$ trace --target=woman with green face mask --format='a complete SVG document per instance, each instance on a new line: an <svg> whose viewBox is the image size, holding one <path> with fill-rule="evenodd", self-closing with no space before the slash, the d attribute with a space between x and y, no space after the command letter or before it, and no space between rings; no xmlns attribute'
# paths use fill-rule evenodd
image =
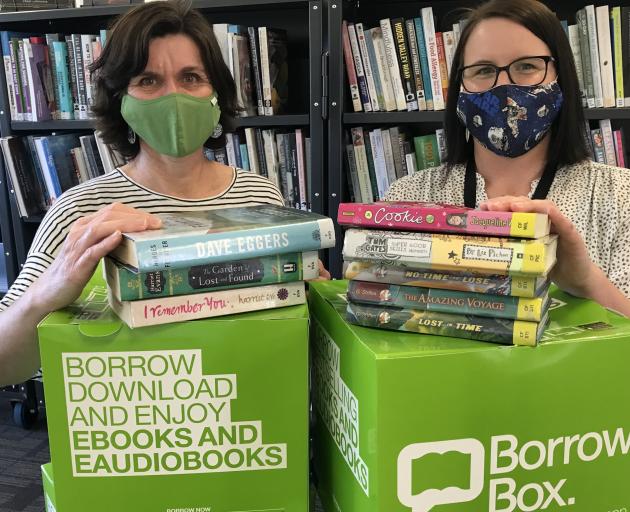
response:
<svg viewBox="0 0 630 512"><path fill-rule="evenodd" d="M68 305L77 297L93 273L100 259L121 242L121 232L160 228L159 213L283 203L282 195L272 183L260 176L207 160L203 152L204 147L217 148L225 145L224 132L233 128L232 120L237 114L236 88L210 26L203 16L184 3L159 1L145 4L129 11L115 23L101 57L91 66L95 83L95 103L92 108L103 139L129 159L129 163L112 172L67 191L55 203L42 221L21 274L0 304L0 385L24 381L39 367L36 326L49 312ZM322 277L330 277L320 266Z"/></svg>

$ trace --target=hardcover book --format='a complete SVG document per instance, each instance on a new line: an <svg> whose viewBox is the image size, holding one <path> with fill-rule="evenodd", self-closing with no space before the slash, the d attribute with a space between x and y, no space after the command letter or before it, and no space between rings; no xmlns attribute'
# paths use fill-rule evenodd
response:
<svg viewBox="0 0 630 512"><path fill-rule="evenodd" d="M343 250L343 258L373 261L387 260L433 270L468 271L496 274L512 274L536 276L546 275L556 261L557 234L533 240L508 238L477 237L446 234L437 234L391 231L349 229L346 233Z"/></svg>
<svg viewBox="0 0 630 512"><path fill-rule="evenodd" d="M530 238L538 238L548 235L550 231L550 222L546 214L532 213L485 211L450 205L418 202L379 202L370 204L364 203L340 203L337 220L339 224L360 227L386 229L395 229L415 231L442 232Z"/></svg>
<svg viewBox="0 0 630 512"><path fill-rule="evenodd" d="M532 298L537 297L546 292L550 281L545 277L497 275L487 275L475 273L459 272L433 271L388 261L356 261L345 261L343 267L343 278L348 279L353 279L378 283L397 284L409 286L455 290L493 295Z"/></svg>
<svg viewBox="0 0 630 512"><path fill-rule="evenodd" d="M414 309L401 309L352 303L348 303L347 310L347 321L352 324L383 329L464 338L508 345L535 346L542 336L548 321L546 315L541 322L531 322L498 318L493 318L464 314L454 314Z"/></svg>
<svg viewBox="0 0 630 512"><path fill-rule="evenodd" d="M160 297L192 294L215 290L242 288L259 285L315 279L319 274L317 251L303 253L293 253L189 267L180 269L172 269L136 274L119 265L113 259L105 258L105 272L108 285L114 297L120 301L129 301Z"/></svg>
<svg viewBox="0 0 630 512"><path fill-rule="evenodd" d="M166 297L133 301L117 301L110 290L108 296L110 307L129 327L133 328L214 317L302 304L306 302L304 283L300 282L285 283L230 290L212 291L198 294Z"/></svg>
<svg viewBox="0 0 630 512"><path fill-rule="evenodd" d="M176 268L181 268L204 264L295 252L318 250L333 247L336 239L332 219L314 213L273 205L259 205L255 206L161 215L163 223L162 229L133 233L123 233L123 241L110 255L134 271L144 272Z"/></svg>
<svg viewBox="0 0 630 512"><path fill-rule="evenodd" d="M367 282L351 280L348 286L348 298L350 302L382 306L449 313L473 315L496 318L503 318L537 322L541 320L546 312L549 302L548 294L533 299L505 296L496 296L474 293L380 283Z"/></svg>

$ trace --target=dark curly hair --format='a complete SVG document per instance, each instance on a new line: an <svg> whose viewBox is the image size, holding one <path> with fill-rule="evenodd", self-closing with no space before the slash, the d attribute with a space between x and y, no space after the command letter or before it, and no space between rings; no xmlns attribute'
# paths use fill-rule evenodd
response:
<svg viewBox="0 0 630 512"><path fill-rule="evenodd" d="M569 42L555 14L539 0L490 0L470 12L453 58L453 71L450 76L445 118L445 127L447 146L447 162L449 166L461 163L465 163L474 157L472 139L466 140L466 129L459 120L456 110L461 83L461 69L464 64L463 59L464 49L473 30L484 20L494 18L505 18L523 26L544 42L548 46L555 61L559 82L564 98L561 110L550 131L549 158L554 159L558 165L571 165L590 157L584 134L585 122L578 79L572 52Z"/></svg>
<svg viewBox="0 0 630 512"><path fill-rule="evenodd" d="M153 39L169 35L184 34L191 38L198 46L205 69L218 98L221 109L220 121L224 133L234 130L236 116L239 110L235 83L222 55L211 26L203 15L190 7L190 1L175 0L171 1L157 1L144 4L130 10L116 20L100 57L89 68L95 84L95 99L92 109L96 117L96 128L101 132L104 142L111 145L127 158L134 158L139 152L139 141L132 144L128 141L128 126L120 112L122 99L131 80L145 69L148 60L149 44ZM206 141L205 146L216 149L225 145L225 134L217 138L211 138Z"/></svg>

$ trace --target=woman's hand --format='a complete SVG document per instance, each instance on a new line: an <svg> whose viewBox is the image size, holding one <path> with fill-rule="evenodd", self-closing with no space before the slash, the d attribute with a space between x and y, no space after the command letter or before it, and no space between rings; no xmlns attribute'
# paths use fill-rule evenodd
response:
<svg viewBox="0 0 630 512"><path fill-rule="evenodd" d="M505 211L543 213L548 215L551 222L551 231L558 234L557 262L551 271L550 277L560 288L576 296L594 298L593 287L601 277L602 272L590 259L587 248L582 238L571 221L549 200L532 200L526 197L516 196L503 196L480 203L480 209L490 211Z"/></svg>
<svg viewBox="0 0 630 512"><path fill-rule="evenodd" d="M320 281L330 280L331 276L327 269L324 266L321 260L318 260L319 270L319 275L317 278L309 280L309 282Z"/></svg>
<svg viewBox="0 0 630 512"><path fill-rule="evenodd" d="M72 225L59 253L52 264L30 288L28 292L34 305L44 314L64 307L76 300L91 277L101 258L114 249L122 240L122 232L134 232L161 227L161 218L119 203L113 203L92 214L79 219Z"/></svg>

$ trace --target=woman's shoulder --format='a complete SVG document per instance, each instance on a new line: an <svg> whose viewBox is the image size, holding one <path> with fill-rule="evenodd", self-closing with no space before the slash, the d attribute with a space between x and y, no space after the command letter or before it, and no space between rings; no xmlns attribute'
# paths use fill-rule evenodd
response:
<svg viewBox="0 0 630 512"><path fill-rule="evenodd" d="M630 198L630 169L587 160L561 168L563 169L557 174L559 190L562 195L580 197L587 195L596 200L619 203L626 205Z"/></svg>
<svg viewBox="0 0 630 512"><path fill-rule="evenodd" d="M284 199L277 185L268 178L252 172L240 168L236 168L235 180L226 194L236 196L249 196L252 200L260 202L270 202L276 204L284 204Z"/></svg>
<svg viewBox="0 0 630 512"><path fill-rule="evenodd" d="M464 166L458 164L450 166L443 164L438 166L420 170L410 175L402 177L391 184L386 196L386 200L398 200L444 202L454 201L454 195L461 195L464 181Z"/></svg>

